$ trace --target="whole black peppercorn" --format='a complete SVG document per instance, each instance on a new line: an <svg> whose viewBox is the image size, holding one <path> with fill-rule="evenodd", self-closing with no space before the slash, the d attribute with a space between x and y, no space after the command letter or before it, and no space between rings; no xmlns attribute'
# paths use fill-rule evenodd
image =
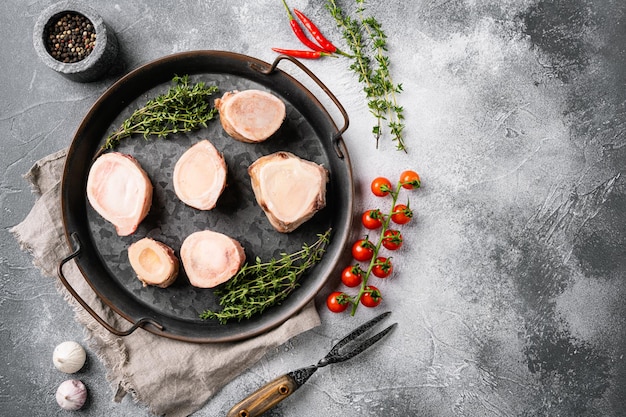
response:
<svg viewBox="0 0 626 417"><path fill-rule="evenodd" d="M96 35L92 22L82 14L74 12L68 12L59 15L57 19L50 22L46 28L45 39L45 46L49 54L58 61L66 63L73 63L78 62L86 58L95 47Z"/></svg>

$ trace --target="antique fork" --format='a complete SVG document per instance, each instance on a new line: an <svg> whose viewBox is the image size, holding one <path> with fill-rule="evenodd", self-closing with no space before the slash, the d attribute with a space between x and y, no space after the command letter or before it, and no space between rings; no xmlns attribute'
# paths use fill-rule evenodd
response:
<svg viewBox="0 0 626 417"><path fill-rule="evenodd" d="M346 361L363 352L387 335L398 323L394 323L378 333L360 342L357 339L381 321L389 316L392 312L385 312L364 323L335 344L325 357L320 360L317 364L295 370L279 377L266 384L237 404L228 412L227 417L255 417L259 416L289 396L301 386L320 368L335 363Z"/></svg>

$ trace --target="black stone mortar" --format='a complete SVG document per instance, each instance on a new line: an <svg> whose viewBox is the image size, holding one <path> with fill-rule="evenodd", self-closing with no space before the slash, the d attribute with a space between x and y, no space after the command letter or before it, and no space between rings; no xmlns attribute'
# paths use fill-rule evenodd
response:
<svg viewBox="0 0 626 417"><path fill-rule="evenodd" d="M89 82L97 80L106 74L116 60L119 48L116 36L105 24L102 18L92 9L76 1L70 0L53 4L42 12L38 18L34 27L33 38L34 47L39 57L47 66L73 81L82 82ZM46 44L46 35L51 24L55 23L62 16L67 13L83 15L90 21L94 28L96 36L96 43L94 48L88 56L78 62L70 63L64 63L54 58L48 51Z"/></svg>

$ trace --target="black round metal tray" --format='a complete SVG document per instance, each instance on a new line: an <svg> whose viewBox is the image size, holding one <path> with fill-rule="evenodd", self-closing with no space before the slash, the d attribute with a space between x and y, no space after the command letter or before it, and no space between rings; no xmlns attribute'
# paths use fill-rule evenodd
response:
<svg viewBox="0 0 626 417"><path fill-rule="evenodd" d="M348 119L344 109L334 96L302 63L282 55L272 64L243 55L219 51L195 51L168 56L145 65L123 77L105 92L90 109L77 130L69 149L62 179L62 210L66 237L75 251L59 264L59 276L68 289L99 322L116 335L125 335L140 327L158 335L180 340L206 343L241 340L267 331L281 324L307 304L321 289L335 268L349 235L354 191L349 157L341 136L348 126ZM115 150L133 155L147 172L154 187L153 203L149 214L132 236L121 237L116 234L113 226L100 217L89 204L86 197L86 181L92 162L99 154L106 137L135 110L171 87L173 77L188 75L191 83L201 81L219 86L217 97L227 91L255 88L271 92L282 99L287 107L287 118L278 132L266 142L255 144L237 142L224 132L218 120L197 131L172 135L166 139L134 137L124 139ZM331 240L324 258L301 278L299 287L283 302L249 319L220 324L216 321L199 319L199 314L206 309L220 310L213 290L190 286L183 269L176 283L167 288L143 287L128 263L127 248L133 242L146 236L162 241L178 252L185 237L195 231L209 229L226 234L238 240L244 247L248 261L253 262L256 257L265 260L298 250L306 243L311 244L328 228L332 228ZM258 157L283 150L320 164L329 170L330 181L327 186L327 206L292 233L284 234L275 231L256 202L247 172L248 166ZM187 206L176 197L172 184L173 167L180 155L201 139L209 139L224 156L228 167L227 187L214 210L200 211ZM96 314L73 290L63 275L63 265L73 259L89 284L106 305L130 322L128 330L116 329ZM329 113L310 91L294 78L276 67L281 62L292 62L313 79L338 107L345 120L342 128L338 129Z"/></svg>

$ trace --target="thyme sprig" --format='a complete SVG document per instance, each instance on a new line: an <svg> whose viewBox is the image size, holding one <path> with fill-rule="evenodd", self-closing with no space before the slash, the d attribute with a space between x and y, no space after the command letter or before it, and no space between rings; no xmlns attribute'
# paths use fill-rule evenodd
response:
<svg viewBox="0 0 626 417"><path fill-rule="evenodd" d="M188 75L183 76L174 76L173 81L174 85L164 94L158 96L146 102L145 106L134 111L130 117L123 121L120 127L108 136L102 149L112 149L118 145L122 139L129 137L135 134L141 134L146 139L150 136L155 136L159 138L164 138L173 133L186 132L202 127L207 127L207 122L215 117L217 110L212 104L211 96L218 91L218 87L214 85L207 86L203 81L190 85Z"/></svg>
<svg viewBox="0 0 626 417"><path fill-rule="evenodd" d="M348 15L337 5L335 0L327 0L326 6L337 25L342 31L342 35L351 52L352 63L349 68L355 73L362 84L370 112L377 120L372 130L377 146L383 134L383 124L386 124L392 139L395 143L398 150L407 151L403 136L404 122L403 107L398 105L397 95L402 92L402 84L395 84L390 73L390 60L387 54L387 37L380 23L372 16L365 16L365 0L355 0L357 7L355 16Z"/></svg>
<svg viewBox="0 0 626 417"><path fill-rule="evenodd" d="M381 25L373 16L362 18L363 25L371 40L375 51L374 57L377 64L372 76L375 90L370 93L372 98L370 106L375 115L380 115L379 120L381 118L387 120L387 125L398 150L407 151L403 139L404 120L403 107L399 106L396 95L402 92L402 84L394 84L389 68L390 60L387 54L387 37L383 30Z"/></svg>
<svg viewBox="0 0 626 417"><path fill-rule="evenodd" d="M219 298L219 304L223 308L216 312L207 310L200 314L201 319L217 319L221 324L225 324L230 320L236 319L240 321L245 318L247 319L284 300L299 284L299 280L302 275L321 260L324 254L330 238L331 228L324 233L318 235L318 240L310 245L305 243L300 250L290 254L282 253L279 259L273 258L267 262L262 262L258 256L253 264L245 264L234 277L227 282L223 287L215 291L215 295Z"/></svg>

